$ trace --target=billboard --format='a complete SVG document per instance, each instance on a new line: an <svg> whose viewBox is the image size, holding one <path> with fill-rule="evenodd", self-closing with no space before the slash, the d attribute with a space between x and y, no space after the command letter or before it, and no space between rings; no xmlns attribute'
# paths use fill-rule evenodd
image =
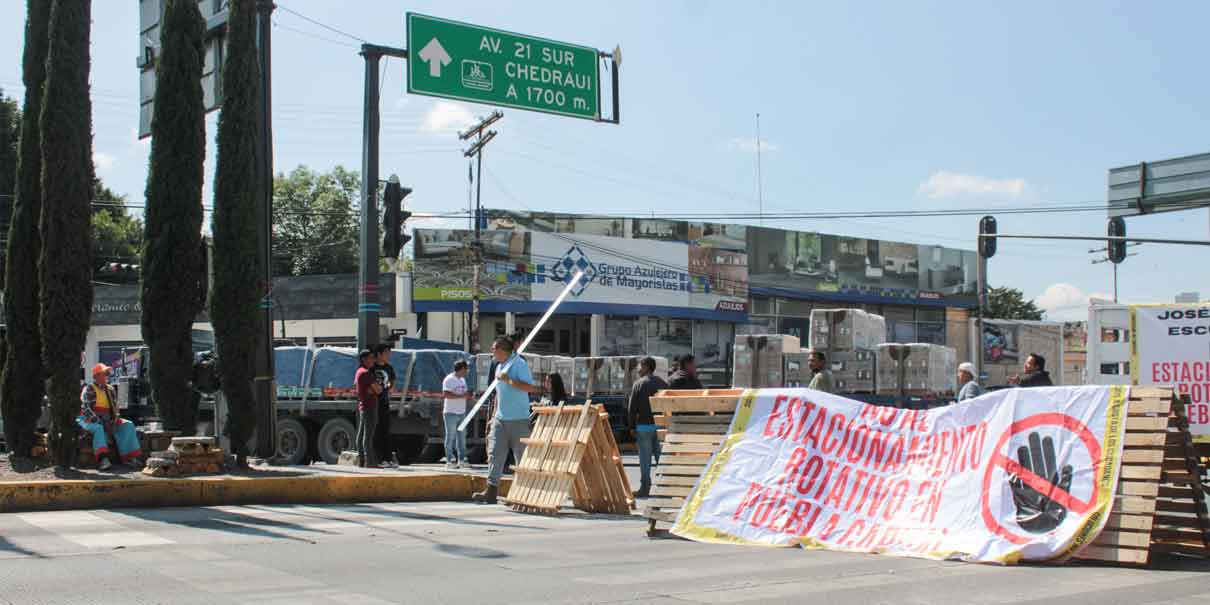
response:
<svg viewBox="0 0 1210 605"><path fill-rule="evenodd" d="M489 310L527 312L550 301L557 297L569 277L577 271L585 272L585 279L571 294L569 311L615 314L636 313L635 307L646 307L642 314L709 318L715 315L732 320L747 312L747 254L741 250L712 247L709 242L689 243L687 224L664 221L608 219L546 219L540 215L491 217L487 230L482 233L484 264L481 280L481 301L490 301ZM470 301L473 276L472 232L460 230L416 230L415 266L413 272L413 301L418 310L457 310L451 307L431 304ZM584 228L588 233L565 231Z"/></svg>
<svg viewBox="0 0 1210 605"><path fill-rule="evenodd" d="M488 210L483 234L485 263L480 279L485 312L538 312L539 302L554 299L565 277L577 268L585 270L589 280L572 298L567 312L662 316L709 319L713 313L746 313L750 288L762 289L761 295L819 293L854 302L907 301L953 299L974 300L976 253L944 247L722 223L672 221L659 218L632 218ZM419 311L466 311L459 303L471 300L473 234L463 230L417 230L413 299Z"/></svg>
<svg viewBox="0 0 1210 605"><path fill-rule="evenodd" d="M910 299L973 298L976 287L976 256L974 252L941 247L749 226L746 230L750 286L758 288L778 288L864 295L877 298Z"/></svg>

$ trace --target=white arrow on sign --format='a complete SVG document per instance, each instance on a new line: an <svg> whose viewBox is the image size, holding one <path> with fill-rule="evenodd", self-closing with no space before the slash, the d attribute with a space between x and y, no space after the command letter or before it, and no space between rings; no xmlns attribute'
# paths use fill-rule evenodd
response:
<svg viewBox="0 0 1210 605"><path fill-rule="evenodd" d="M428 62L430 75L433 77L441 77L441 68L451 62L451 57L436 38L432 38L428 44L426 44L419 54L420 60Z"/></svg>

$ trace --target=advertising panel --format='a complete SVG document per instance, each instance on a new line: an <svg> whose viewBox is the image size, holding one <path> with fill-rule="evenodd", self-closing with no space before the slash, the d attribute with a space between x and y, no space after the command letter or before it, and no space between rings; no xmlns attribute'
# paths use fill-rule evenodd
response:
<svg viewBox="0 0 1210 605"><path fill-rule="evenodd" d="M533 302L553 300L563 288L564 280L578 270L585 271L585 281L571 293L570 302L627 307L639 306L696 309L712 313L745 313L747 304L747 256L744 251L713 247L703 238L698 245L688 242L688 224L657 220L555 219L543 215L494 215L483 233L484 271L480 274L482 301ZM470 301L473 276L473 232L463 230L416 230L415 265L413 271L414 303ZM631 237L561 232L565 229L582 227L597 233L613 233L629 224ZM711 235L730 245L721 230L711 230Z"/></svg>
<svg viewBox="0 0 1210 605"><path fill-rule="evenodd" d="M938 299L945 297L974 297L976 253L949 248L750 226L747 231L750 286L761 288L779 288L860 294L881 298Z"/></svg>
<svg viewBox="0 0 1210 605"><path fill-rule="evenodd" d="M1191 403L1186 410L1194 441L1210 443L1210 303L1197 304L1147 305L1134 305L1130 307L1131 384L1165 386L1174 385L1178 394L1190 396Z"/></svg>

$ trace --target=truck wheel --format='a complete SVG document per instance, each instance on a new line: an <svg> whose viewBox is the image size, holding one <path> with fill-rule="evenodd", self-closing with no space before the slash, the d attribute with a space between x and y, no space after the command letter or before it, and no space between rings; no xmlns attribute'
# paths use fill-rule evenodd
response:
<svg viewBox="0 0 1210 605"><path fill-rule="evenodd" d="M478 465L486 464L487 460L487 449L485 444L468 446L468 451L467 453L470 463Z"/></svg>
<svg viewBox="0 0 1210 605"><path fill-rule="evenodd" d="M444 444L434 444L430 443L425 445L414 462L421 464L432 464L440 461L444 454Z"/></svg>
<svg viewBox="0 0 1210 605"><path fill-rule="evenodd" d="M342 451L355 449L354 441L356 433L354 425L348 419L336 417L327 421L320 430L317 439L317 456L327 464L333 465L337 463Z"/></svg>
<svg viewBox="0 0 1210 605"><path fill-rule="evenodd" d="M392 444L395 450L396 458L401 465L408 465L416 462L421 453L424 448L424 436L420 435L397 435L392 437Z"/></svg>
<svg viewBox="0 0 1210 605"><path fill-rule="evenodd" d="M303 463L307 455L309 438L305 424L294 418L279 418L277 424L277 454L289 465L297 465Z"/></svg>

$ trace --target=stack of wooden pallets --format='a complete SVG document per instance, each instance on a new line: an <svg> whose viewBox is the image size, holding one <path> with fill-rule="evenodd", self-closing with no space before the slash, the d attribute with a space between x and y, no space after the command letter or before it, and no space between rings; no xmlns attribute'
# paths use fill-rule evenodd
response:
<svg viewBox="0 0 1210 605"><path fill-rule="evenodd" d="M662 454L655 468L650 498L643 502L643 515L649 519L649 535L656 534L658 522L674 523L683 504L713 455L718 451L729 429L734 412L744 391L740 389L710 389L706 390L672 390L662 391L650 399L657 424L662 426Z"/></svg>
<svg viewBox="0 0 1210 605"><path fill-rule="evenodd" d="M547 406L535 408L537 421L530 437L522 440L527 447L520 463L513 467L514 478L505 501L515 511L556 515L570 495L575 507L589 513L631 514L633 497L611 429L608 415L603 406L590 404L576 406Z"/></svg>
<svg viewBox="0 0 1210 605"><path fill-rule="evenodd" d="M225 470L225 452L218 446L215 437L174 437L167 451L153 452L148 459L142 473L155 477L174 477L208 473L217 473Z"/></svg>
<svg viewBox="0 0 1210 605"><path fill-rule="evenodd" d="M1132 387L1130 397L1120 479L1112 513L1103 532L1087 547L1078 554L1076 558L1146 566L1152 553L1172 553L1202 557L1210 556L1210 521L1207 517L1205 495L1201 482L1202 469L1191 442L1184 402L1174 398L1172 388Z"/></svg>

